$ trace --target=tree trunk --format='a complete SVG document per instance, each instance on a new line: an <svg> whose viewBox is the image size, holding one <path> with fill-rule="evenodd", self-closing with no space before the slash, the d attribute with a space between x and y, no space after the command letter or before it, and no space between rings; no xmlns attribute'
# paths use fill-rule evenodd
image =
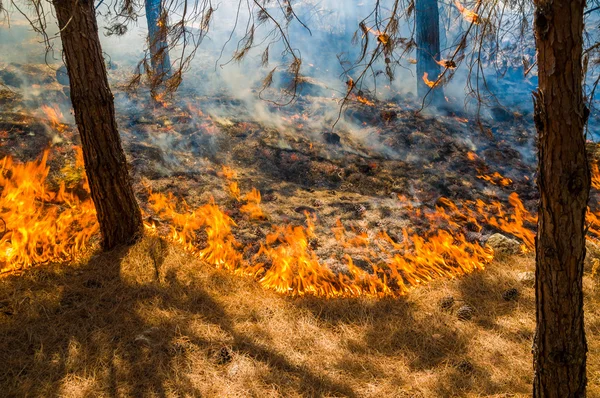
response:
<svg viewBox="0 0 600 398"><path fill-rule="evenodd" d="M171 75L171 67L168 47L166 17L162 4L162 0L146 0L145 6L146 10L146 16L148 28L148 36L151 59L151 63L154 77L157 81L162 82Z"/></svg>
<svg viewBox="0 0 600 398"><path fill-rule="evenodd" d="M103 241L103 249L111 249L117 245L131 243L140 235L143 229L141 213L133 191L116 122L113 99L109 86L96 23L94 4L92 0L53 0L58 21L66 64L70 80L71 96L76 121L81 139L86 172L89 182L92 199L95 205Z"/></svg>
<svg viewBox="0 0 600 398"><path fill-rule="evenodd" d="M415 5L417 56L417 93L420 98L427 96L426 103L436 105L443 103L444 99L444 94L442 85L438 85L432 89L424 82L423 77L426 72L429 80L436 81L441 72L440 65L436 63L440 58L440 43L439 12L437 0L416 0Z"/></svg>
<svg viewBox="0 0 600 398"><path fill-rule="evenodd" d="M539 91L534 94L536 127L539 135L539 167L538 186L540 193L538 233L536 248L536 335L534 343L534 397L584 397L586 389L586 344L584 324L582 281L585 252L585 236L584 225L590 186L590 174L586 156L584 129L584 109L582 85L582 43L584 0L561 1L555 0L536 0L535 28L538 53Z"/></svg>

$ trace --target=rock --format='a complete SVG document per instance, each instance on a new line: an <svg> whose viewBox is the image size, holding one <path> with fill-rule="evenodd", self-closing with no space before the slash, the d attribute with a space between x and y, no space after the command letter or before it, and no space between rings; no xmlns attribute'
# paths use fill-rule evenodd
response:
<svg viewBox="0 0 600 398"><path fill-rule="evenodd" d="M522 272L518 274L518 280L523 283L529 285L533 285L535 281L535 273L533 272Z"/></svg>
<svg viewBox="0 0 600 398"><path fill-rule="evenodd" d="M518 289L514 288L510 288L502 293L502 298L506 301L514 301L518 298L519 294L519 293Z"/></svg>
<svg viewBox="0 0 600 398"><path fill-rule="evenodd" d="M459 320L464 321L471 320L474 314L474 308L470 306L466 304L462 306L457 310L456 314Z"/></svg>
<svg viewBox="0 0 600 398"><path fill-rule="evenodd" d="M322 207L324 204L321 200L317 199L313 201L313 206L316 208Z"/></svg>
<svg viewBox="0 0 600 398"><path fill-rule="evenodd" d="M509 238L501 234L497 233L490 236L487 240L487 245L491 247L497 257L509 255L517 254L521 253L521 246L520 242L514 239Z"/></svg>

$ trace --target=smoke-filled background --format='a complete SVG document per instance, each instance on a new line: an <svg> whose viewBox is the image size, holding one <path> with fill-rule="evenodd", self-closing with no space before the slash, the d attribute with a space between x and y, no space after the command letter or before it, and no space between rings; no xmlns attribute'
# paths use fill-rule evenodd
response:
<svg viewBox="0 0 600 398"><path fill-rule="evenodd" d="M226 92L230 96L246 101L254 101L258 98L255 92L269 71L278 66L274 81L275 86L288 84L285 72L290 56L281 57L284 47L273 21L269 20L261 24L256 20L256 8L250 3L227 0L212 4L214 12L207 32L202 32L200 20L188 20L185 28L190 37L203 38L184 78L184 86L207 95ZM344 97L346 93L346 80L356 78L363 70L364 63L355 64L361 53L361 36L365 35L359 28L359 23L364 20L371 29L391 13L392 1L380 2L379 15L373 16L376 1L346 2L310 0L293 3L296 18L287 24L277 6L267 9L283 28L291 46L302 59L301 73L318 81L332 98ZM470 74L466 60L445 88L446 96L458 106L468 105L467 109L473 110L474 99L466 98L467 79L475 87L479 81L481 93L495 95L503 105L530 109L529 92L535 85L535 71L523 77L523 68L516 65L524 56L533 64L535 52L532 37L526 37L524 42L513 33L507 34L516 16L510 17L511 10L507 10L495 36L479 55L483 69ZM126 21L127 33L121 36L107 34L117 19L114 3L100 3L97 7L101 38L107 58L113 65L133 71L147 48L147 28L142 6L137 19ZM43 40L41 36L27 27L28 23L18 10L33 18L31 8L18 2L7 7L10 24L4 19L0 40L3 52L10 62L60 60L58 29L52 19L50 8L46 4L47 32L54 50L45 55L41 45L15 54L14 43L30 43ZM394 79L391 83L382 71L384 67L383 59L378 59L366 74L362 82L362 88L376 92L380 99L393 99L398 95L415 94L417 81L414 50L400 56L394 67ZM468 24L462 19L454 4L440 3L441 58L445 58L454 51ZM232 57L252 25L257 26L253 47L241 61L233 61ZM410 40L414 30L414 18L401 18L399 37ZM181 55L181 45L176 45L170 52L175 67ZM269 64L261 67L261 56L268 45L270 56ZM177 6L170 14L170 21L176 21L182 9ZM487 80L484 88L483 79L483 71ZM373 35L370 46L377 42Z"/></svg>

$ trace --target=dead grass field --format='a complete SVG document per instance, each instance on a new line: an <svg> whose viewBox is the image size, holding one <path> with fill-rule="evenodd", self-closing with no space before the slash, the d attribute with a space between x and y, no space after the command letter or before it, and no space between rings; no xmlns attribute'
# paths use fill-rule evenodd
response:
<svg viewBox="0 0 600 398"><path fill-rule="evenodd" d="M137 245L110 253L97 255L77 265L40 267L0 280L0 395L11 397L178 397L512 397L529 395L532 376L531 346L534 329L534 293L532 283L520 281L520 273L533 270L533 257L517 257L489 265L487 270L454 280L439 280L417 289L404 298L380 300L328 300L285 297L262 289L256 282L209 268L157 238L146 238ZM596 280L588 273L585 279L587 328L589 349L589 397L600 396L600 298ZM466 303L474 308L472 320L458 320L457 309ZM515 286L520 294L516 300L506 301L501 293ZM441 309L439 302L448 295L457 300L450 309Z"/></svg>

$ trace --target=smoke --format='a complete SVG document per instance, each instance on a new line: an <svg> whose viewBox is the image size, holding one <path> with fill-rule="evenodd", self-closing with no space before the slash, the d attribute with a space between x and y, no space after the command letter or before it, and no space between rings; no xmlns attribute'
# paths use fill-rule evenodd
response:
<svg viewBox="0 0 600 398"><path fill-rule="evenodd" d="M203 38L183 77L183 84L175 97L181 100L193 96L209 98L214 101L203 101L203 112L214 117L235 120L251 120L276 129L290 128L287 118L296 113L308 118L303 132L315 140L335 125L337 130L387 156L396 157L361 122L340 111L341 102L347 93L346 81L357 78L366 71L358 89L370 98L402 105L408 100L412 106L421 104L415 95L417 80L415 65L409 60L416 58L414 49L402 56L394 67L394 80L390 81L384 72L386 64L383 56L365 70L365 63L354 64L361 54L360 44L353 44L354 34L359 40L365 35L358 24L365 19L370 28L379 29L372 13L376 4L380 4L379 21L384 24L391 12L392 0L365 0L351 4L335 0L305 0L293 2L295 14L289 24L277 5L267 8L284 32L294 53L302 58L301 74L307 78L299 87L298 101L291 108L279 107L267 100L277 101L292 79L287 69L291 59L276 25L270 19L260 24L257 18L257 9L249 2L223 0L216 4L209 30L205 32L202 20L193 20L184 28L191 36ZM515 65L514 58L500 65L488 50L486 63L480 70L468 71L466 59L443 89L453 109L459 110L469 117L478 112L491 119L494 114L478 106L478 100L469 95L474 90L488 96L489 102L497 107L496 99L508 108L527 113L531 111L530 90L536 86L535 70L525 79L522 66ZM101 39L111 78L123 84L144 57L147 44L147 25L143 16L129 22L127 33L121 36L109 35L109 29L114 22L114 11L109 2L98 7L98 20ZM54 69L61 63L59 39L53 38L53 49L47 53L39 35L31 30L27 21L13 8L9 7L11 26L0 25L0 50L9 56L2 61L21 64L46 62ZM442 58L448 58L455 49L467 26L454 5L440 2L442 37ZM529 41L518 43L506 35L500 36L503 48L530 57L534 48ZM233 56L243 43L249 29L254 24L256 28L253 44L243 59L236 61ZM409 40L413 33L413 19L401 18L397 36ZM131 104L124 104L124 96L117 96L117 112L136 112ZM263 79L275 68L273 87L261 93ZM180 54L183 47L181 43L170 51L175 66L183 61ZM48 35L55 38L59 30L48 11ZM27 51L14 51L16 42L26 44ZM264 50L269 47L269 62L263 66ZM372 51L378 42L373 34L368 52ZM171 143L162 139L156 139L166 150ZM180 10L172 10L171 20L176 21ZM435 115L436 109L427 109L429 113Z"/></svg>

